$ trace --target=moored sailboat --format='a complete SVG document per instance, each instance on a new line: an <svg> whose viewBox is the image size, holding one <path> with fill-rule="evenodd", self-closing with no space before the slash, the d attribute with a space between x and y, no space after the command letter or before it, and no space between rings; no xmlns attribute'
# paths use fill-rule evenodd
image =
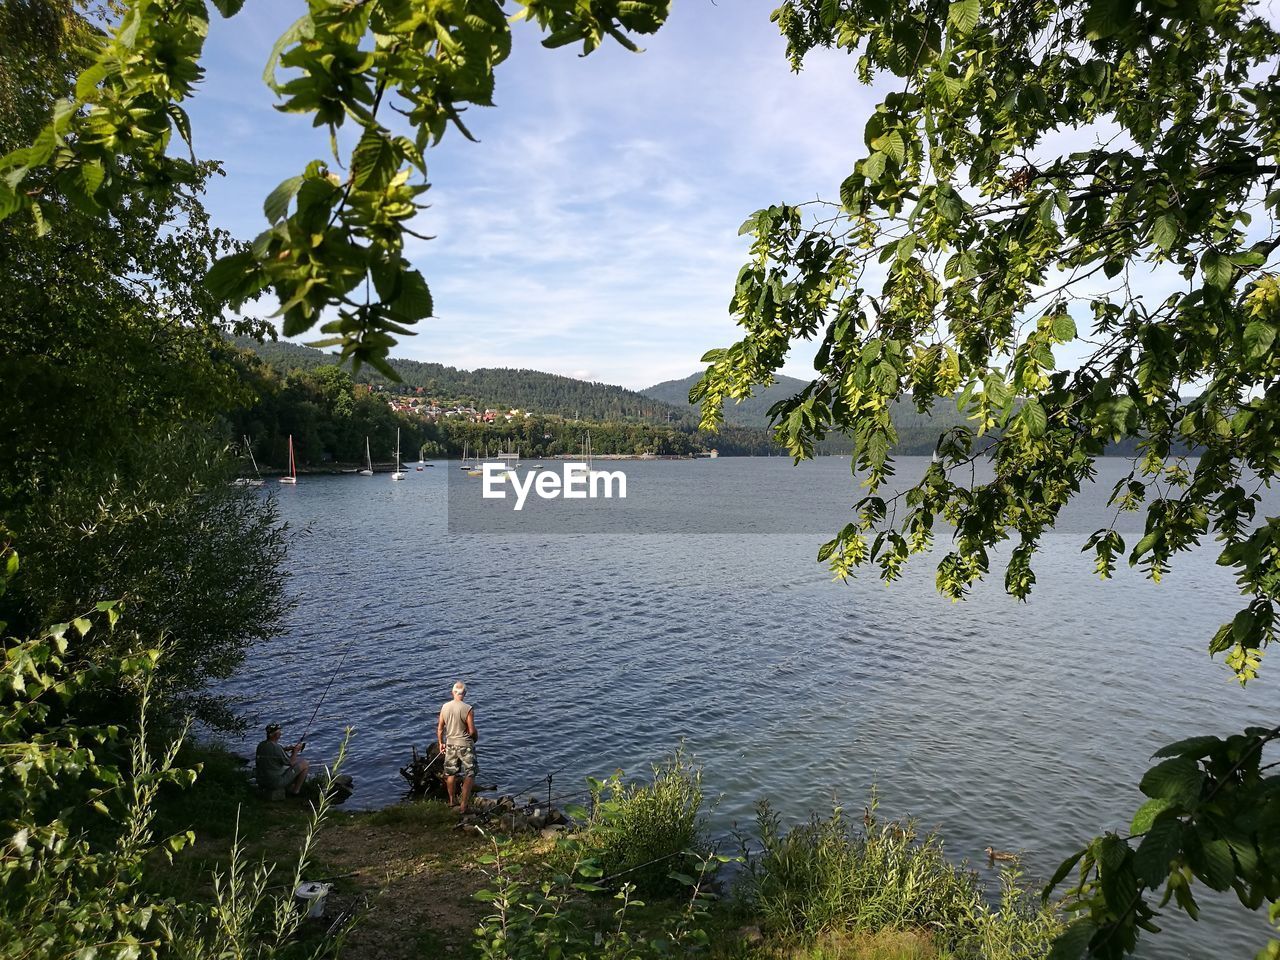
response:
<svg viewBox="0 0 1280 960"><path fill-rule="evenodd" d="M374 470L373 472L368 436L366 436L366 468L359 471L359 474L363 476L373 476Z"/></svg>
<svg viewBox="0 0 1280 960"><path fill-rule="evenodd" d="M391 476L392 481L399 481L404 479L406 475L401 469L400 448L400 428L397 428L397 436L395 452L395 457L396 465L395 470Z"/></svg>
<svg viewBox="0 0 1280 960"><path fill-rule="evenodd" d="M265 482L262 478L254 457L250 440L247 435L242 435L245 450L248 455L252 465L254 474L253 478L245 477L238 478L231 483L236 486L262 486Z"/></svg>
<svg viewBox="0 0 1280 960"><path fill-rule="evenodd" d="M279 483L292 484L297 484L296 464L292 436L290 433L288 440L289 470L289 475L279 478Z"/></svg>

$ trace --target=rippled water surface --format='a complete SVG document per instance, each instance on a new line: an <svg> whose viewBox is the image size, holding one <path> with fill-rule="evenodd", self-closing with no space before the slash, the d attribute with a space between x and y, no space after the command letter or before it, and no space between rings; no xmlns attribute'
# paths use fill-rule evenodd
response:
<svg viewBox="0 0 1280 960"><path fill-rule="evenodd" d="M1140 798L1133 786L1155 748L1188 735L1275 719L1280 699L1272 676L1241 691L1205 652L1208 636L1238 608L1234 584L1209 550L1183 557L1159 587L1129 569L1102 585L1080 547L1088 533L1109 521L1104 495L1128 464L1106 461L1099 482L1044 540L1033 598L1023 605L1002 593L999 575L961 604L938 597L927 558L891 588L871 579L836 584L814 559L818 544L843 523L857 494L846 460L831 458L795 467L783 459L627 463L629 521L618 521L623 505L589 500L583 510L611 511L603 533L582 522L565 535L528 521L510 534L456 533L460 471L443 462L394 484L386 477L303 477L296 488L271 489L293 531L290 564L297 604L284 637L255 652L231 688L260 720L278 719L298 735L331 677L336 679L309 735L315 757L331 753L347 723L356 729L349 762L363 806L391 803L402 793L397 767L434 736L435 717L455 678L467 680L480 734L481 781L510 791L533 783L558 795L578 791L586 775L643 771L683 739L704 766L707 793L719 797L710 825L719 836L751 820L754 801L765 796L791 822L839 801L859 809L875 783L887 814L916 816L941 832L951 857L971 859L986 876L984 846L1021 850L1029 873L1044 878L1061 859L1102 828L1123 829ZM1250 956L1266 938L1266 924L1226 898L1208 903L1201 925L1175 921L1142 951L1148 957ZM899 474L915 478L925 464L906 459Z"/></svg>

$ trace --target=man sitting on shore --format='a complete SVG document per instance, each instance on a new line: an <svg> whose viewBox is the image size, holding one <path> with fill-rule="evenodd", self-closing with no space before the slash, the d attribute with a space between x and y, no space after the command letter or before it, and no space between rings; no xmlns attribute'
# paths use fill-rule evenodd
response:
<svg viewBox="0 0 1280 960"><path fill-rule="evenodd" d="M266 727L266 739L259 744L256 751L255 774L259 786L270 792L285 786L287 795L298 798L309 768L309 762L299 755L305 745L299 741L287 749L279 743L281 736L281 726L273 723Z"/></svg>
<svg viewBox="0 0 1280 960"><path fill-rule="evenodd" d="M444 769L449 805L455 805L455 787L458 774L463 775L463 781L459 811L465 815L469 809L469 801L478 767L473 746L478 738L471 705L464 702L467 687L459 680L452 687L452 700L442 706L437 723L437 736L439 749L444 753Z"/></svg>

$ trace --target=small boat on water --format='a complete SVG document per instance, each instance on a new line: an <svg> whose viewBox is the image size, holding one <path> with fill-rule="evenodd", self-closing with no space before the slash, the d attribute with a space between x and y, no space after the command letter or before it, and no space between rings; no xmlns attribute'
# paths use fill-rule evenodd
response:
<svg viewBox="0 0 1280 960"><path fill-rule="evenodd" d="M360 470L359 473L362 476L373 476L373 471L368 436L366 436L366 468Z"/></svg>
<svg viewBox="0 0 1280 960"><path fill-rule="evenodd" d="M586 464L588 477L599 476L604 476L606 472L593 469L593 450L590 432L586 432L583 444L583 457Z"/></svg>
<svg viewBox="0 0 1280 960"><path fill-rule="evenodd" d="M470 471L477 468L479 464L468 464L469 457L468 455L469 449L467 444L464 440L464 449L461 462L460 469L464 471Z"/></svg>
<svg viewBox="0 0 1280 960"><path fill-rule="evenodd" d="M241 477L231 482L235 486L249 486L258 487L263 486L265 482L261 477L260 472L253 454L251 442L247 435L244 435L242 439L253 468L254 475L252 478L248 477Z"/></svg>
<svg viewBox="0 0 1280 960"><path fill-rule="evenodd" d="M289 475L279 478L279 482L283 484L297 484L296 463L292 435L290 434L288 440Z"/></svg>
<svg viewBox="0 0 1280 960"><path fill-rule="evenodd" d="M390 478L394 481L399 481L405 479L406 473L401 470L400 449L400 428L397 428L397 436L395 452L396 468Z"/></svg>
<svg viewBox="0 0 1280 960"><path fill-rule="evenodd" d="M514 474L521 465L519 461L519 453L518 449L514 452L506 452L497 454L497 458L502 464L503 472Z"/></svg>

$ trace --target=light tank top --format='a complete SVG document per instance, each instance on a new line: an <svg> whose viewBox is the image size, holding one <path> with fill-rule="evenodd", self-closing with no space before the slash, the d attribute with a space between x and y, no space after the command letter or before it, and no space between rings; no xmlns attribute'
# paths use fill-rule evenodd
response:
<svg viewBox="0 0 1280 960"><path fill-rule="evenodd" d="M473 745L474 741L468 732L466 720L473 707L463 701L452 700L442 705L441 712L445 722L446 745L458 746L463 745Z"/></svg>

